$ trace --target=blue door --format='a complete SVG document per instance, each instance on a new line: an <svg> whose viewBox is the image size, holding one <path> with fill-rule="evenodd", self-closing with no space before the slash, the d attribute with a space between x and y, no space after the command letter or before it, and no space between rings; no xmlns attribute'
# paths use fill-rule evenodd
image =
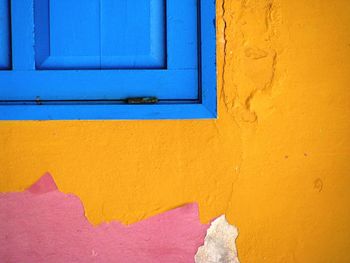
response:
<svg viewBox="0 0 350 263"><path fill-rule="evenodd" d="M215 12L214 3L209 0L47 0L0 0L0 119L144 119L205 118L216 117L215 75ZM199 108L205 104L204 109Z"/></svg>

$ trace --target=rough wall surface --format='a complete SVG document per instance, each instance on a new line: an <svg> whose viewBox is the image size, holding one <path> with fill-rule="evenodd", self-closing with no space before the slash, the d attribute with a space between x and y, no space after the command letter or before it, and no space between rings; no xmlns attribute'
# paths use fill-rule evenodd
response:
<svg viewBox="0 0 350 263"><path fill-rule="evenodd" d="M225 212L228 220L239 228L238 251L240 262L350 262L350 215L348 186L350 182L350 96L348 90L350 78L350 2L346 0L329 1L323 0L217 0L219 119L206 121L78 122L0 122L0 192L22 191L33 183L46 171L51 172L59 188L66 193L74 193L82 199L88 219L95 224L115 220L132 223L189 202L196 201L200 204L201 219L204 223Z"/></svg>

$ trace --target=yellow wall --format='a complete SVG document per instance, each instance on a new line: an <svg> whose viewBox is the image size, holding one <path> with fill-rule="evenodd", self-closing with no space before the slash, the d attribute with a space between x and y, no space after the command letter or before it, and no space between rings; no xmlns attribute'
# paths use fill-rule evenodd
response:
<svg viewBox="0 0 350 263"><path fill-rule="evenodd" d="M227 212L229 220L239 228L238 250L241 262L350 262L350 190L350 91L350 0L241 0L218 0L218 71L219 119L215 121L190 121L28 122L0 122L0 191L19 191L25 189L47 171L52 173L60 189L78 195L84 203L87 217L94 223L118 219L130 223L191 201L199 201L202 222Z"/></svg>

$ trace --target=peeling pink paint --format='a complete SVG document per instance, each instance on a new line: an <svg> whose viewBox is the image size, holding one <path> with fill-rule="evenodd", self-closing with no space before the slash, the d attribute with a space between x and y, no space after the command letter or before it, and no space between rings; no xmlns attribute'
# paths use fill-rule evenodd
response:
<svg viewBox="0 0 350 263"><path fill-rule="evenodd" d="M0 262L10 263L15 262L37 263L44 262L49 263L98 262L139 263L187 263L194 262L194 257L199 246L201 246L209 226L200 224L198 214L198 208L196 204L189 204L128 226L115 222L94 227L87 220L84 215L84 211L81 201L75 196L62 193L58 190L51 176L47 173L35 184L26 191L19 193L10 193L0 194Z"/></svg>
<svg viewBox="0 0 350 263"><path fill-rule="evenodd" d="M34 194L43 194L49 192L58 190L58 189L52 177L49 173L44 174L39 180L28 189L28 191Z"/></svg>

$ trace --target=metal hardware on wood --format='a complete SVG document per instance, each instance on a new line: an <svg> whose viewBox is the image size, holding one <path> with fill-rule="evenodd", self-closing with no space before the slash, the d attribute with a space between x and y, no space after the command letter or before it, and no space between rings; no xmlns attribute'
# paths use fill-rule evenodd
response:
<svg viewBox="0 0 350 263"><path fill-rule="evenodd" d="M128 104L154 104L158 103L158 98L154 97L135 97L133 98L127 98L126 101Z"/></svg>

